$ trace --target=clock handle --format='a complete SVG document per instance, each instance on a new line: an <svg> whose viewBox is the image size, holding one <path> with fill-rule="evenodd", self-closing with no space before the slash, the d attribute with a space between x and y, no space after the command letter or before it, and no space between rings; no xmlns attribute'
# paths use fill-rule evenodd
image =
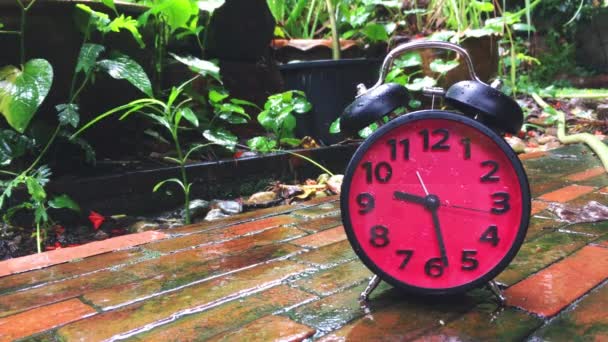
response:
<svg viewBox="0 0 608 342"><path fill-rule="evenodd" d="M471 80L485 84L485 83L481 81L475 73L473 63L470 56L466 50L458 45L452 43L440 41L415 41L402 44L390 51L385 58L380 71L379 79L376 84L366 91L370 91L382 85L386 76L390 70L394 60L398 57L409 51L425 48L430 48L450 50L456 52L463 57L467 65Z"/></svg>

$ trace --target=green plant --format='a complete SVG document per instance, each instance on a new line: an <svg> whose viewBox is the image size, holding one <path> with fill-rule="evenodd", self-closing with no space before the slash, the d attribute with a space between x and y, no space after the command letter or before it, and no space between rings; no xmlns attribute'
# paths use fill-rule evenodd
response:
<svg viewBox="0 0 608 342"><path fill-rule="evenodd" d="M30 122L49 91L53 80L53 68L46 60L36 59L28 61L20 68L12 66L3 67L0 71L0 110L13 130L3 130L0 134L1 145L0 164L4 167L0 173L11 178L0 182L0 209L4 209L5 205L11 197L14 189L22 186L26 187L30 198L5 210L3 218L7 222L18 210L33 210L38 251L41 251L42 236L46 228L50 227L50 219L47 212L47 208L67 208L77 210L78 206L65 195L49 199L45 189L52 171L46 166L39 166L48 151L58 136L66 136L70 129L78 126L80 118L78 111L78 97L80 93L91 80L96 71L104 71L118 79L125 79L145 92L151 92L149 85L141 76L142 69L126 56L116 53L111 54L109 58L98 60L105 49L102 45L88 43L92 27L112 27L107 32L128 28L128 18L123 17L111 22L107 17L85 6L79 8L89 14L84 29L84 37L73 76L67 101L56 106L58 114L58 123L50 136L44 143L42 148L38 151L37 141L25 134ZM30 151L35 154L34 161L19 171L19 166L12 166L14 160L24 156ZM94 153L84 140L76 140L77 144L85 149L90 160L94 160ZM27 7L22 7L23 14L36 2L32 1ZM21 31L25 28L25 16L21 23ZM25 35L19 34L23 48ZM137 32L130 30L135 38ZM25 52L21 50L22 61Z"/></svg>
<svg viewBox="0 0 608 342"><path fill-rule="evenodd" d="M280 37L295 38L306 38L311 39L317 37L319 29L322 29L324 23L328 18L325 8L326 4L321 0L267 0L267 4L277 23L275 31L275 35Z"/></svg>
<svg viewBox="0 0 608 342"><path fill-rule="evenodd" d="M123 120L133 114L139 114L150 120L169 135L175 150L176 157L166 157L165 159L178 165L180 170L180 177L167 179L157 184L152 191L156 191L168 183L174 183L183 191L184 203L185 223L189 224L191 220L189 208L191 184L188 180L185 167L192 154L212 144L220 145L233 150L238 138L226 128L226 124L245 124L249 118L242 105L254 105L249 102L237 99L229 99L229 95L222 87L212 87L208 94L208 99L212 115L195 115L193 104L195 100L206 102L204 97L199 96L189 88L192 83L203 76L220 83L219 68L214 63L193 57L184 57L173 55L176 60L188 66L198 75L176 87L172 88L164 102L152 97L142 98L112 109L99 115L79 129L71 138L76 138L86 130L100 121L115 114L122 113L119 119ZM189 129L182 124L189 122L191 128L200 130L209 143L205 144L195 144L186 149L182 145L180 137L183 131Z"/></svg>
<svg viewBox="0 0 608 342"><path fill-rule="evenodd" d="M305 95L302 91L293 90L269 96L264 106L264 110L258 116L258 122L269 132L269 136L260 136L249 140L247 144L253 151L269 152L282 145L297 146L301 143L300 139L295 138L294 132L296 127L296 118L294 114L303 114L311 110L312 106L307 100Z"/></svg>

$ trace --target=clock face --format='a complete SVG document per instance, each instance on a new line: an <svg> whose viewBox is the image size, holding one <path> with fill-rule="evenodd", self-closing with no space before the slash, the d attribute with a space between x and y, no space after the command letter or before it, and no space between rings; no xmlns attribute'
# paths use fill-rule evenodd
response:
<svg viewBox="0 0 608 342"><path fill-rule="evenodd" d="M442 111L422 111L401 116L382 127L366 140L357 151L347 169L342 189L341 200L343 222L350 242L357 254L372 271L391 284L418 293L448 293L464 291L489 281L508 265L519 249L527 230L530 212L530 195L526 176L520 161L502 138L483 125L459 114Z"/></svg>

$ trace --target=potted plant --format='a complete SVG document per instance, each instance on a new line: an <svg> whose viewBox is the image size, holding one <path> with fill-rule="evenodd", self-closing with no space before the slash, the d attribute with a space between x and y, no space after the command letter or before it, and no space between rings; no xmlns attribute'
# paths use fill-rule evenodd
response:
<svg viewBox="0 0 608 342"><path fill-rule="evenodd" d="M300 1L280 1L268 0L269 6L277 22L276 35L290 40L274 40L273 44L275 49L279 46L284 48L275 51L274 55L279 61L285 63L279 67L287 89L297 89L305 92L313 107L308 116L298 118L297 134L302 135L311 135L326 145L338 142L343 138L329 133L329 127L356 95L356 86L361 83L370 85L376 82L384 48L377 49L383 52L372 57L362 48L360 42L340 38L359 38L366 37L369 43L380 42L385 47L388 34L383 24L375 22L375 5L364 5L357 1L340 2L336 4L330 0ZM289 59L294 57L299 61L293 61Z"/></svg>

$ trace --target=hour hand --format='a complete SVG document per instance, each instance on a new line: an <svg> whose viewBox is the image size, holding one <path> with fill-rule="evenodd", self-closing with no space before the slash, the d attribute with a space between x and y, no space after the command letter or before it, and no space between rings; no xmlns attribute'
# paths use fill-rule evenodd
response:
<svg viewBox="0 0 608 342"><path fill-rule="evenodd" d="M423 197L404 192L399 191L395 191L394 194L394 199L406 201L415 203L423 205L425 205L425 197Z"/></svg>

